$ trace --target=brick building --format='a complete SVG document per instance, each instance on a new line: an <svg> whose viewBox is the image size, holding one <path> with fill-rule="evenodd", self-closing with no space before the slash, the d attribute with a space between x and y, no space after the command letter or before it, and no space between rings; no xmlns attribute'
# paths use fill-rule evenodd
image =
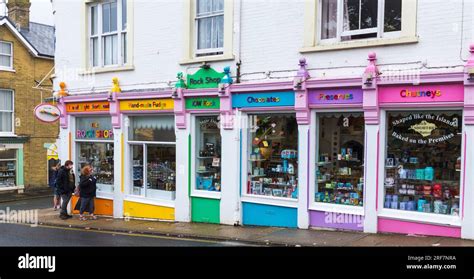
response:
<svg viewBox="0 0 474 279"><path fill-rule="evenodd" d="M26 188L41 187L46 187L48 180L47 152L49 147L54 147L58 133L58 127L54 124L43 123L36 119L33 113L34 109L43 99L51 96L52 83L48 76L54 65L54 27L29 21L30 2L22 0L10 0L7 6L9 11L8 16L0 18L0 190L15 190L22 191Z"/></svg>

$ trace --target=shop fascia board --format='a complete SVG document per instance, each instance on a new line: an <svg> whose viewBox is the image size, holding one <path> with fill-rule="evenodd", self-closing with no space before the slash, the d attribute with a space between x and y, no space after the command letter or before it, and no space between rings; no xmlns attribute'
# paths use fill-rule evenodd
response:
<svg viewBox="0 0 474 279"><path fill-rule="evenodd" d="M76 103L85 102L104 101L108 101L108 94L96 94L92 95L80 95L64 97L63 100L64 103Z"/></svg>
<svg viewBox="0 0 474 279"><path fill-rule="evenodd" d="M140 93L136 92L132 93L121 93L117 94L117 100L127 100L148 99L154 99L171 98L172 92L173 91L167 90L166 91L154 92L150 92Z"/></svg>
<svg viewBox="0 0 474 279"><path fill-rule="evenodd" d="M282 82L273 82L251 83L247 83L233 84L230 91L233 93L245 93L254 92L277 91L282 91L289 90L293 91L293 81L286 81Z"/></svg>
<svg viewBox="0 0 474 279"><path fill-rule="evenodd" d="M381 86L400 85L410 85L415 86L424 84L445 83L463 83L465 79L465 74L462 72L452 72L450 73L430 73L420 74L419 78L419 82L415 83L409 80L398 80L400 81L392 80L386 80L383 75L383 74L377 78L377 85Z"/></svg>

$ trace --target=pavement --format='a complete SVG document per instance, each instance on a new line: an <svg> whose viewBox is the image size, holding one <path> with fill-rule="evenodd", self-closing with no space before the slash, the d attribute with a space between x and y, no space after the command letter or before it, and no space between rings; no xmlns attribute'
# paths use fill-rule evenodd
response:
<svg viewBox="0 0 474 279"><path fill-rule="evenodd" d="M332 246L368 247L379 246L406 246L410 247L417 246L430 247L445 246L449 247L458 246L465 246L474 247L474 241L443 237L431 237L388 234L370 234L355 232L320 230L311 229L307 230L267 227L232 226L198 223L186 223L145 220L126 220L107 217L101 217L97 220L80 221L77 216L65 221L58 218L58 213L49 208L39 210L39 221L41 225L82 229L94 231L108 231L135 234L161 236L179 238L237 242L250 245L311 247Z"/></svg>
<svg viewBox="0 0 474 279"><path fill-rule="evenodd" d="M3 203L0 197L0 209L7 207L14 209L38 209L38 220L40 227L72 229L95 232L113 233L159 237L188 240L238 243L242 245L273 246L322 247L320 246L339 247L345 246L354 247L389 247L393 246L452 247L474 247L474 241L443 237L433 237L391 234L368 234L360 232L355 232L309 229L309 230L269 227L233 226L198 223L185 223L150 220L128 219L119 219L103 216L96 220L80 221L77 216L68 220L59 220L58 213L52 209L50 197L43 197L39 197Z"/></svg>
<svg viewBox="0 0 474 279"><path fill-rule="evenodd" d="M49 187L45 186L41 188L30 189L32 190L27 189L22 193L18 193L18 191L16 191L0 192L0 203L13 202L24 200L39 199L37 198L47 197L51 197L52 199L53 194L51 189Z"/></svg>

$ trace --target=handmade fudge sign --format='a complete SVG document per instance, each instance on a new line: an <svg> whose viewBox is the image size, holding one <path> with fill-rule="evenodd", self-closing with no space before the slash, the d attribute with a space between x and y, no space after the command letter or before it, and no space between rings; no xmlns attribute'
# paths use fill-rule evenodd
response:
<svg viewBox="0 0 474 279"><path fill-rule="evenodd" d="M329 89L327 90L315 90L309 92L309 103L312 104L361 104L363 101L363 93L362 89Z"/></svg>
<svg viewBox="0 0 474 279"><path fill-rule="evenodd" d="M440 144L455 138L457 134L461 132L462 122L461 124L462 118L461 113L420 113L402 114L402 113L396 117L390 117L389 122L389 133L391 137L410 144L418 144L425 145Z"/></svg>
<svg viewBox="0 0 474 279"><path fill-rule="evenodd" d="M445 102L464 102L464 86L461 84L457 85L438 85L416 86L379 87L379 103L422 103Z"/></svg>
<svg viewBox="0 0 474 279"><path fill-rule="evenodd" d="M142 111L165 110L170 110L174 109L174 103L173 99L149 99L145 100L133 100L121 101L120 104L120 110L123 111Z"/></svg>

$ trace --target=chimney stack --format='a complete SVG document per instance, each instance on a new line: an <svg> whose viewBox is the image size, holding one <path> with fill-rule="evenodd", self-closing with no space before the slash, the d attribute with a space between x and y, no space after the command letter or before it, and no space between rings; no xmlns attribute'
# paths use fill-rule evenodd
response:
<svg viewBox="0 0 474 279"><path fill-rule="evenodd" d="M14 23L18 29L27 30L29 30L30 20L30 7L31 5L30 0L8 0L7 6L8 10L8 16Z"/></svg>

